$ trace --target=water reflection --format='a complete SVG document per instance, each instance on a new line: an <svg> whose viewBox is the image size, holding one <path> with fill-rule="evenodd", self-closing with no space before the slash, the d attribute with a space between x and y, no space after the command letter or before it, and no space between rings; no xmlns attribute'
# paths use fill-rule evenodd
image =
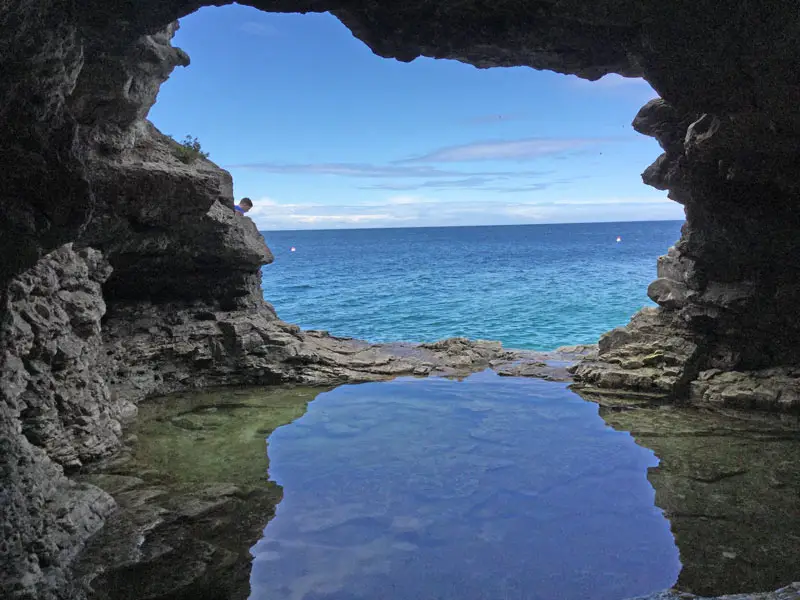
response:
<svg viewBox="0 0 800 600"><path fill-rule="evenodd" d="M754 420L675 408L610 411L581 400L558 383L498 377L484 372L460 382L430 379L342 387L321 395L304 417L305 405L320 389L286 388L235 390L177 395L143 404L131 449L86 478L114 494L121 510L91 541L78 569L94 587L93 600L124 600L181 598L280 599L482 598L620 599L673 585L705 596L773 589L800 579L800 427L796 418ZM269 439L270 476L285 486L277 517L263 530L282 494L281 487L267 480L264 438L276 429ZM680 567L670 525L680 551Z"/></svg>
<svg viewBox="0 0 800 600"><path fill-rule="evenodd" d="M465 382L430 379L341 387L318 398L301 419L276 431L270 439L271 475L285 490L275 518L255 547L251 583L253 599L330 600L365 598L421 599L540 598L616 600L669 587L675 582L680 566L667 520L654 504L654 493L645 475L658 462L652 452L635 444L630 435L607 427L594 404L583 401L560 384L524 379L505 379L488 372L472 376Z"/></svg>
<svg viewBox="0 0 800 600"><path fill-rule="evenodd" d="M661 460L660 466L650 469L648 476L656 491L656 503L666 511L684 564L676 586L681 590L707 595L773 590L800 579L800 431L796 417L772 418L756 415L728 416L695 410L664 407L659 410L636 410L603 414L608 423L619 430L632 432L638 443L654 450Z"/></svg>

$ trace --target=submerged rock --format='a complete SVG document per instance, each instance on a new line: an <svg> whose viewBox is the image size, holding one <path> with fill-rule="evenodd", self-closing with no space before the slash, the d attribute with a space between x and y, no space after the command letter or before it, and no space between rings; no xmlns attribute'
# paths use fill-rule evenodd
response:
<svg viewBox="0 0 800 600"><path fill-rule="evenodd" d="M92 465L81 479L126 490L117 494L120 510L91 542L79 565L80 578L94 599L198 597L205 589L229 600L248 597L251 549L281 499L281 489L268 480L264 440L274 429L301 416L319 388L286 387L272 390L242 389L159 398L143 403L129 461ZM646 600L699 600L711 597L740 600L786 600L800 598L798 583L775 592L717 596L727 590L779 588L797 573L800 524L792 517L800 511L800 481L794 466L800 458L800 424L796 419L738 412L723 414L690 408L650 407L628 410L601 408L601 416L615 429L629 432L639 444L653 450L661 460L647 475L656 492L655 501L669 519L683 566L674 591L651 595ZM444 488L438 479L427 482L433 497L475 493L471 475L465 472L465 490ZM177 418L191 416L197 424L214 423L215 428L186 429L175 424ZM332 435L350 435L346 422L324 424ZM503 440L503 422L495 424L493 440Z"/></svg>
<svg viewBox="0 0 800 600"><path fill-rule="evenodd" d="M76 566L80 580L90 598L113 600L129 599L206 598L244 599L249 596L250 546L257 540L282 496L282 489L267 478L268 459L263 441L274 429L304 414L306 404L321 390L289 387L276 390L235 390L222 393L176 396L162 403L158 398L144 405L129 460L122 464L110 461L93 465L80 479L116 490L119 509L101 532L92 539ZM179 420L190 414L199 427L191 430L180 426ZM204 435L205 422L214 422L213 435ZM124 481L124 493L118 493Z"/></svg>

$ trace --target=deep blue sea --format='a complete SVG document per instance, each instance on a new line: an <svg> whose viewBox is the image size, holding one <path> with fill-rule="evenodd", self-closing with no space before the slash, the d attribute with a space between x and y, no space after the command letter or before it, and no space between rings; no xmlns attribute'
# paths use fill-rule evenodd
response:
<svg viewBox="0 0 800 600"><path fill-rule="evenodd" d="M646 295L647 286L656 276L656 259L679 239L682 221L504 226L263 232L276 261L262 269L264 294L283 319L309 329L324 329L335 335L356 337L374 342L397 341L431 341L454 336L502 341L506 347L546 350L565 345L596 342L602 333L626 323L639 308L653 304Z"/></svg>

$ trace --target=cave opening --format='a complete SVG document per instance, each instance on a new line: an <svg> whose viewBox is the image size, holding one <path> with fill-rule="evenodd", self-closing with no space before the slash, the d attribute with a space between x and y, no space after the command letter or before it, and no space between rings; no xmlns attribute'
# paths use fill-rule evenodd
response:
<svg viewBox="0 0 800 600"><path fill-rule="evenodd" d="M659 153L658 145L631 129L631 116L656 94L644 80L609 75L597 82L524 67L480 69L458 61L420 58L408 63L377 56L331 14L277 14L239 5L203 8L183 19L172 43L192 57L189 69L176 69L162 87L148 119L175 139L196 138L213 161L232 174L234 198L252 197L256 205L249 215L264 235L276 261L263 268L263 293L282 319L300 326L375 341L432 341L453 336L501 340L508 346L543 350L574 343L594 343L603 332L625 323L641 306L652 305L645 292L655 273L655 259L678 239L682 207L641 182L639 174ZM569 276L576 289L567 299L558 281ZM576 314L569 323L554 324L565 310ZM186 302L196 285L182 286ZM135 289L153 295L153 284ZM174 274L192 271L190 261ZM221 263L203 271L225 271ZM629 223L672 220L669 224Z"/></svg>
<svg viewBox="0 0 800 600"><path fill-rule="evenodd" d="M85 542L115 511L112 497L95 486L78 485L63 474L114 453L130 441L123 431L142 399L188 389L298 382L325 385L403 374L431 374L426 366L358 343L309 332L280 320L265 302L259 268L273 259L250 219L233 220L234 179L211 163L184 164L175 154L176 144L145 121L161 84L189 57L171 46L172 22L205 4L200 0L72 3L25 0L0 4L2 75L0 79L0 255L0 328L0 437L5 481L2 522L13 535L4 540L0 595L24 598L77 598L70 565ZM695 407L797 413L800 402L800 321L797 308L800 207L796 174L800 168L800 44L800 19L795 0L733 1L722 9L715 0L667 3L660 0L540 2L329 0L245 0L267 11L330 11L379 56L407 61L424 56L464 62L382 62L393 83L403 82L405 68L531 67L597 79L610 73L645 77L663 99L646 103L633 120L636 131L657 139L664 152L642 173L644 182L683 204L686 218L679 242L660 258L647 294L660 308L638 313L630 324L602 336L595 356L580 355L571 376L583 390L689 403ZM207 109L203 120L186 103L173 105L189 119L184 126L156 123L174 136L195 135L223 167L252 163L247 137L284 124L295 132L295 146L314 153L289 159L285 140L258 164L340 166L339 173L316 174L343 183L341 164L392 167L391 177L372 178L364 185L409 186L392 180L401 166L445 170L420 158L480 141L530 139L523 119L487 119L484 111L468 110L479 92L459 91L450 102L416 104L417 109L441 108L426 121L379 117L405 131L407 146L385 144L395 155L326 156L322 144L302 141L290 112L272 111L272 128L240 123L227 143L246 153L245 161L226 159L224 145L197 124L225 126L212 93L228 80L210 78L193 99ZM504 74L523 72L552 91L574 79L512 68L469 71L481 93L528 102L545 98L536 85L502 87ZM298 184L274 173L264 192L273 202L266 229L280 210L319 225L321 215L350 218L383 214L354 202L361 212L301 212L301 199L279 193L278 178L292 191ZM633 101L613 77L585 87L586 93L616 95L615 107L629 106L613 130L622 129L647 98ZM635 176L649 161L652 142L639 141L610 146L635 154L635 172L617 182L653 195ZM456 182L476 184L476 174L449 161L448 176L418 178L438 197ZM496 348L447 344L424 350L443 361L466 349L475 362L496 356ZM574 123L526 104L527 116L556 124L548 139L575 139ZM293 84L284 103L310 122L316 89L303 96ZM246 38L268 39L272 32L257 25L228 31L227 50ZM776 471L757 485L768 492L785 486L792 469L769 459ZM597 122L614 111L596 95L581 116ZM187 47L200 65L204 48L221 50L211 27L198 48ZM400 259L371 278L381 284L410 267ZM157 121L176 81L194 70L178 71L152 115ZM427 145L420 142L448 122L451 138ZM267 233L279 256L272 269L289 262L274 230ZM337 58L332 45L314 45L317 62ZM613 172L604 162L593 166L591 185ZM263 62L250 70L250 79L269 83ZM229 11L205 14L223 30ZM451 76L433 69L426 90ZM388 207L431 206L402 197ZM242 88L227 90L233 99L253 100ZM423 287L443 289L438 270ZM568 192L567 183L528 193ZM340 84L352 73L333 70L327 74ZM477 286L470 293L477 298L498 286ZM299 263L309 246L293 243ZM507 255L483 254L499 266ZM501 212L494 203L482 209L495 217ZM738 486L725 467L721 481ZM347 126L343 111L329 122ZM350 129L336 138L360 140ZM371 307L351 303L361 317ZM397 288L383 284L387 302ZM324 37L296 41L310 47ZM261 194L237 187L236 196ZM565 107L579 94L561 96ZM634 144L649 144L639 157ZM310 68L300 74L318 82ZM420 262L440 257L423 253Z"/></svg>

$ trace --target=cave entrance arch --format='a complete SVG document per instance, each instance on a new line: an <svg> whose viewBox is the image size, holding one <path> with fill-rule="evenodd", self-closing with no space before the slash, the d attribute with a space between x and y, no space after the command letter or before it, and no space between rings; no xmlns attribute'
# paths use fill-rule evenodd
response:
<svg viewBox="0 0 800 600"><path fill-rule="evenodd" d="M800 204L795 174L800 170L800 75L799 15L795 0L732 0L721 9L718 0L635 0L505 2L417 0L401 4L378 0L250 0L249 5L268 11L331 11L378 55L409 61L418 56L456 59L482 66L530 66L594 79L609 73L645 77L664 100L646 105L635 120L638 131L657 138L664 152L644 173L645 181L685 205L687 219L680 243L659 261L658 277L649 291L661 307L601 339L599 361L581 366L576 375L590 385L660 392L685 400L749 408L796 411L800 401L797 373L800 324L797 307ZM88 1L80 4L31 0L1 4L3 76L0 80L0 197L0 276L2 301L27 289L12 280L24 272L47 284L39 298L53 297L53 283L72 285L65 299L95 297L105 271L95 252L55 251L71 242L107 244L149 232L151 242L141 247L118 247L117 259L139 260L147 276L128 280L128 293L158 284L153 274L193 261L193 275L176 280L201 305L221 296L206 276L219 272L220 249L235 248L240 267L230 269L218 309L262 310L255 267L268 259L268 251L240 229L226 226L231 181L212 171L191 174L162 164L168 195L147 172L154 163L134 148L135 140L148 138L142 122L162 81L187 57L169 47L169 24L207 4L201 0ZM73 553L111 510L110 501L69 483L56 465L105 450L96 441L114 433L108 426L87 441L60 435L66 429L76 432L48 381L51 370L31 369L13 351L5 360L2 436L11 485L11 529L20 534L9 541L14 593L37 597L61 585ZM73 337L59 358L100 349L99 302L76 302L84 318L56 324L51 333ZM113 202L142 196L147 191L172 198L204 196L214 200L196 210L203 226L176 237L175 225L187 207ZM110 408L102 380L92 364L71 370L58 363L61 378L72 378L81 407ZM48 433L37 449L24 435L20 383L40 376L43 420L24 423ZM168 350L201 369L214 362L219 345L194 354L172 336ZM42 508L67 500L79 512L98 516L80 529ZM118 334L134 341L155 333L145 307ZM184 251L209 231L221 242L199 254ZM250 340L236 331L236 321L218 326L225 340ZM151 155L170 160L169 143L156 135ZM185 325L180 314L168 307L164 330ZM29 332L17 337L3 333L4 352L22 339L30 350ZM55 353L47 326L33 346ZM177 285L157 291L186 305ZM137 360L150 360L152 345L136 345ZM280 330L282 342L300 334L287 325ZM217 318L208 306L194 313L206 320ZM63 262L82 266L65 277ZM37 535L47 530L49 542L43 547ZM641 349L654 347L658 352L642 355ZM204 383L183 378L181 385Z"/></svg>
<svg viewBox="0 0 800 600"><path fill-rule="evenodd" d="M655 94L644 81L609 75L599 83L524 68L479 70L460 62L419 59L410 65L377 57L330 15L271 15L244 7L206 8L182 20L173 44L186 50L194 62L189 69L178 69L165 84L149 117L164 131L179 139L187 132L199 137L212 159L233 173L235 195L256 198L255 220L262 230L378 226L492 225L509 223L632 220L683 216L680 206L639 182L638 173L658 154L655 143L630 130L630 115ZM447 327L425 331L404 330L405 339L419 340L460 335L475 338L503 338L507 346L549 349L569 343L593 343L602 332L626 322L648 299L643 292L653 275L655 258L679 237L677 225L651 252L647 264L637 264L637 299L624 296L629 277L610 255L604 267L576 272L576 284L586 287L575 295L579 314L573 321L574 330L548 336L544 326L535 324L556 300L541 277L531 277L526 300L516 298L516 317L529 331L511 338L481 323L513 319L488 298L490 283L464 281L461 288L475 288L469 307ZM327 256L339 249L307 246L302 236L294 245L285 234L266 236L279 261L265 269L266 295L286 320L337 334L390 341L385 332L357 328L358 309L350 310L343 294L334 311L342 314L336 322L326 322L321 311L302 310L315 302L307 293L282 281L298 274L285 270L290 246ZM402 281L388 264L374 264L375 276L394 297L413 280L414 264L404 265ZM456 296L443 290L433 295L433 281L407 297L410 306ZM315 272L316 287L335 289L334 271L350 269L333 261ZM363 288L370 315L392 311L375 291ZM535 254L529 263L505 268L522 272L553 259ZM511 252L489 246L487 259L502 263ZM636 240L612 226L607 234L608 247L620 233L630 247ZM593 273L620 270L610 281L589 282ZM382 258L375 248L355 249L365 260ZM443 250L438 246L427 249L433 255ZM446 312L455 315L462 309L456 306Z"/></svg>

